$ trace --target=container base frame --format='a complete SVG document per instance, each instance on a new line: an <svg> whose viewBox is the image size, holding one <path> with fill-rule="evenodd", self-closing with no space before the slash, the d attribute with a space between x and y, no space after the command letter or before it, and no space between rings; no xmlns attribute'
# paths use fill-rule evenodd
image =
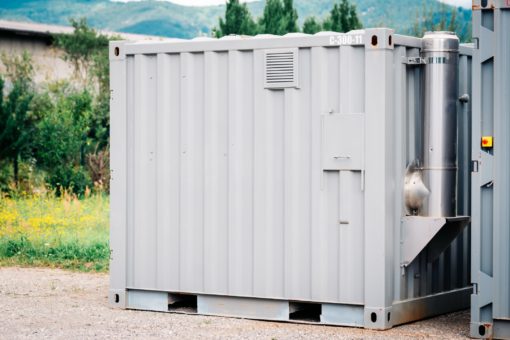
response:
<svg viewBox="0 0 510 340"><path fill-rule="evenodd" d="M469 308L470 296L473 288L467 287L437 294L396 302L391 307L383 308L372 308L362 305L327 303L321 303L310 301L292 301L286 300L199 294L194 294L147 290L132 289L122 290L111 290L109 294L110 306L119 308L163 312L206 315L261 320L367 328L384 330L399 325L447 313ZM181 305L174 303L183 300L191 301L191 305Z"/></svg>

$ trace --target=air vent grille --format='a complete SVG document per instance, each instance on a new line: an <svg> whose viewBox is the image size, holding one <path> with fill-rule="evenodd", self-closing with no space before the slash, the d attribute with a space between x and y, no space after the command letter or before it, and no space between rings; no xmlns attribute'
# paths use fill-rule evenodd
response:
<svg viewBox="0 0 510 340"><path fill-rule="evenodd" d="M287 49L283 50L269 50L265 52L265 87L268 88L278 89L292 87L298 87L298 80L297 65L298 53L297 49Z"/></svg>

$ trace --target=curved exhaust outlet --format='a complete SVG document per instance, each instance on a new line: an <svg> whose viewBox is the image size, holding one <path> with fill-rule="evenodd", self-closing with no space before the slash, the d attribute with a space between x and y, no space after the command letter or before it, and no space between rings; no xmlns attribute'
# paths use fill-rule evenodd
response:
<svg viewBox="0 0 510 340"><path fill-rule="evenodd" d="M408 167L406 173L404 181L404 198L405 204L407 211L406 210L407 215L419 215L423 206L424 200L429 196L430 192L423 182L423 173L417 161L413 161Z"/></svg>
<svg viewBox="0 0 510 340"><path fill-rule="evenodd" d="M422 157L422 167L423 183L430 193L423 199L423 206L420 210L420 215L434 217L449 217L456 216L457 190L457 119L459 44L459 39L454 33L446 32L427 32L423 39L422 58L425 64L423 70L424 79L423 108L423 125L424 129Z"/></svg>

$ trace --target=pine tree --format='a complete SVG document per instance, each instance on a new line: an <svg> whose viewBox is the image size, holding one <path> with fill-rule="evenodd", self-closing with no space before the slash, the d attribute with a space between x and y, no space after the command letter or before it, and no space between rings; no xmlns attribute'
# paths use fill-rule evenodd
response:
<svg viewBox="0 0 510 340"><path fill-rule="evenodd" d="M11 89L4 102L3 94L4 92L4 81L0 76L0 160L8 160L12 162L13 166L15 183L18 184L18 166L20 158L27 153L30 147L31 138L34 131L34 120L30 111L30 107L34 94L32 87L32 78L33 70L30 56L25 51L21 57L12 57L2 56L2 60L7 69L7 74L12 84Z"/></svg>
<svg viewBox="0 0 510 340"><path fill-rule="evenodd" d="M357 13L357 9L355 4L351 4L349 10L348 29L347 31L359 29L363 28L363 26L359 18Z"/></svg>
<svg viewBox="0 0 510 340"><path fill-rule="evenodd" d="M452 8L450 12L443 3L439 8L425 5L424 3L422 11L416 13L416 18L412 28L409 33L420 38L428 31L445 31L445 30L457 33L461 41L470 41L470 36L469 27L466 29L460 26L457 17L460 10L456 8Z"/></svg>
<svg viewBox="0 0 510 340"><path fill-rule="evenodd" d="M314 34L321 31L321 24L317 21L315 17L311 16L306 19L303 25L303 32L309 34Z"/></svg>
<svg viewBox="0 0 510 340"><path fill-rule="evenodd" d="M342 0L339 4L335 3L331 11L329 16L324 20L323 25L324 30L330 31L341 32L346 32L357 29L362 28L362 25L358 17L357 12L356 5L350 4L348 0Z"/></svg>
<svg viewBox="0 0 510 340"><path fill-rule="evenodd" d="M260 31L263 33L267 34L282 35L286 33L283 28L285 27L282 23L284 20L284 8L282 4L281 0L267 0L264 9L263 14L259 21Z"/></svg>
<svg viewBox="0 0 510 340"><path fill-rule="evenodd" d="M246 4L242 4L237 0L228 0L227 5L226 3L225 18L219 18L219 28L213 28L213 35L219 38L220 37L232 34L247 35L253 35L257 34L257 26L250 13Z"/></svg>
<svg viewBox="0 0 510 340"><path fill-rule="evenodd" d="M347 0L341 0L339 7L339 21L338 28L339 28L338 32L348 32L350 29L350 5Z"/></svg>
<svg viewBox="0 0 510 340"><path fill-rule="evenodd" d="M283 26L282 30L286 33L294 32L298 32L299 28L297 23L298 17L297 11L294 7L293 2L293 0L283 0L283 10L284 14L283 23L282 21Z"/></svg>

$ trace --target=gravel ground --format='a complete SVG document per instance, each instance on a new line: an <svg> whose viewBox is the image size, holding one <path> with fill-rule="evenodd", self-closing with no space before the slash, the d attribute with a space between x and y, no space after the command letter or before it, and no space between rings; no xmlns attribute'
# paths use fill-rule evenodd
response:
<svg viewBox="0 0 510 340"><path fill-rule="evenodd" d="M469 313L464 311L394 328L384 332L342 327L256 321L231 318L122 310L110 308L107 303L108 275L102 274L78 273L52 269L28 268L0 268L0 339L31 338L74 339L98 337L99 338L144 338L215 339L239 338L246 339L409 339L424 338L447 339L463 339L467 337L469 325Z"/></svg>

